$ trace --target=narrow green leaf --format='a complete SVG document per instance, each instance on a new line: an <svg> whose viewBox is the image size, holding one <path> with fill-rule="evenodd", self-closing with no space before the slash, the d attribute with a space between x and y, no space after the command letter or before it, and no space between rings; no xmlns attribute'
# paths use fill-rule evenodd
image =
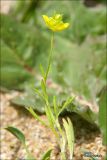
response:
<svg viewBox="0 0 107 160"><path fill-rule="evenodd" d="M55 122L57 129L58 131L59 129L60 134L63 135L63 130L59 122L59 121L58 117Z"/></svg>
<svg viewBox="0 0 107 160"><path fill-rule="evenodd" d="M21 141L21 143L25 145L25 137L23 133L18 129L14 127L11 126L4 128L9 131L9 132L15 136L16 136L17 139Z"/></svg>
<svg viewBox="0 0 107 160"><path fill-rule="evenodd" d="M41 86L43 93L46 93L46 85L43 79L41 81Z"/></svg>
<svg viewBox="0 0 107 160"><path fill-rule="evenodd" d="M73 101L74 97L69 97L65 102L62 107L58 114L58 117L62 111Z"/></svg>
<svg viewBox="0 0 107 160"><path fill-rule="evenodd" d="M52 149L50 149L42 156L41 160L50 160L50 156L51 156Z"/></svg>
<svg viewBox="0 0 107 160"><path fill-rule="evenodd" d="M43 96L37 88L34 89L34 90L38 96L42 98L44 101L44 97Z"/></svg>
<svg viewBox="0 0 107 160"><path fill-rule="evenodd" d="M60 144L61 154L60 152L61 158L65 160L66 158L65 159L66 155L66 148L67 140L65 131L62 129L61 130L61 126L59 131L60 133L60 142L59 146ZM59 129L59 128L58 127L58 129Z"/></svg>
<svg viewBox="0 0 107 160"><path fill-rule="evenodd" d="M35 113L32 107L27 107L26 109L31 113L34 118L41 122L41 124L47 127L49 126L45 123L45 122L41 120L39 116Z"/></svg>
<svg viewBox="0 0 107 160"><path fill-rule="evenodd" d="M46 91L46 84L42 78L41 82L41 86L43 93L44 96L47 101L48 97Z"/></svg>
<svg viewBox="0 0 107 160"><path fill-rule="evenodd" d="M53 103L55 116L57 117L58 113L58 109L56 101L56 96L53 96Z"/></svg>
<svg viewBox="0 0 107 160"><path fill-rule="evenodd" d="M46 84L44 80L42 78L41 82L41 86L43 93L43 94L46 104L48 104L48 96L46 90Z"/></svg>
<svg viewBox="0 0 107 160"><path fill-rule="evenodd" d="M68 148L70 153L70 159L72 159L73 155L74 141L74 133L73 126L70 119L68 118L67 117L67 122L64 118L63 120L63 124L66 134L68 144Z"/></svg>
<svg viewBox="0 0 107 160"><path fill-rule="evenodd" d="M46 106L45 109L47 117L51 126L51 128L54 128L55 119L51 109L50 106Z"/></svg>
<svg viewBox="0 0 107 160"><path fill-rule="evenodd" d="M27 160L36 160L31 154L28 149L26 145L25 138L24 134L18 129L14 127L10 126L6 128L5 129L15 136L18 140L20 140L24 147L26 151L27 156Z"/></svg>
<svg viewBox="0 0 107 160"><path fill-rule="evenodd" d="M58 137L58 135L56 129L56 125L55 121L56 123L55 118L51 109L49 105L46 105L45 107L45 111L48 121L50 125L48 127L52 130L56 137Z"/></svg>
<svg viewBox="0 0 107 160"><path fill-rule="evenodd" d="M40 66L40 70L43 77L45 80L45 72L43 67L41 63Z"/></svg>

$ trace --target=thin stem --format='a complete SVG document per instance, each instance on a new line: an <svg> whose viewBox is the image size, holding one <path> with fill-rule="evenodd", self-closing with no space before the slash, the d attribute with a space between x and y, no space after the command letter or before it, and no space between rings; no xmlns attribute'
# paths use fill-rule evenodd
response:
<svg viewBox="0 0 107 160"><path fill-rule="evenodd" d="M66 157L66 156L65 152L62 152L61 150L60 156L61 160L67 160Z"/></svg>
<svg viewBox="0 0 107 160"><path fill-rule="evenodd" d="M51 41L51 45L50 49L49 60L47 69L45 77L45 84L49 73L51 63L52 55L53 48L54 36L54 32L52 32Z"/></svg>
<svg viewBox="0 0 107 160"><path fill-rule="evenodd" d="M33 157L29 151L27 146L25 142L24 147L25 148L27 155L27 159L31 160L35 160L37 159Z"/></svg>
<svg viewBox="0 0 107 160"><path fill-rule="evenodd" d="M62 144L60 146L61 151L60 156L61 156L61 160L66 160L66 151L65 153L66 149L66 139L64 135L64 134L63 132L62 139Z"/></svg>

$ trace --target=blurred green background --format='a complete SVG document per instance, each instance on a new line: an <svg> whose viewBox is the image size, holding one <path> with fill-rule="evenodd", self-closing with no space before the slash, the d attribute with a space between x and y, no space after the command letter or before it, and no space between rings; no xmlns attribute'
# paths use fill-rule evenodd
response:
<svg viewBox="0 0 107 160"><path fill-rule="evenodd" d="M92 123L96 123L104 132L106 123L106 101L104 97L106 97L106 36L106 0L95 0L91 1L87 0L84 1L80 0L74 0L76 1L68 0L24 0L22 1L18 1L10 8L9 15L1 14L1 79L1 90L4 91L16 90L23 91L23 99L21 95L12 100L12 103L23 106L27 106L31 105L38 111L42 113L44 112L43 104L38 97L34 93L32 88L36 87L39 88L40 84L39 80L40 72L39 66L41 63L46 70L47 65L50 46L51 31L48 29L43 21L42 16L44 14L51 16L55 12L63 14L64 22L69 22L70 24L69 29L61 32L55 33L54 46L53 60L51 69L49 77L49 84L54 85L53 89L49 87L50 100L54 94L58 96L59 107L63 101L72 94L78 96L85 101L85 103L75 100L73 107L69 106L68 109L69 112L75 112L80 115L85 119ZM96 112L99 110L100 105L100 112Z"/></svg>

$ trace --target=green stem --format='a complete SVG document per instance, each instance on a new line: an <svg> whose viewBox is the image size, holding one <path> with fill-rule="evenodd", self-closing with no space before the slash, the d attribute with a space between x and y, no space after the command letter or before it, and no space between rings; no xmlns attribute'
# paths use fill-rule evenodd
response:
<svg viewBox="0 0 107 160"><path fill-rule="evenodd" d="M61 159L62 160L66 160L66 152L65 154L66 148L66 141L65 137L63 137L65 135L62 135L62 144L61 143L59 144L61 151L60 155Z"/></svg>
<svg viewBox="0 0 107 160"><path fill-rule="evenodd" d="M47 68L45 78L45 84L49 73L51 63L52 55L53 48L54 36L54 32L52 32L51 40L51 44L49 58L48 67Z"/></svg>
<svg viewBox="0 0 107 160"><path fill-rule="evenodd" d="M27 146L25 142L24 147L26 151L27 157L28 160L35 160L37 159L33 157L29 151Z"/></svg>
<svg viewBox="0 0 107 160"><path fill-rule="evenodd" d="M61 160L66 160L66 157L64 152L61 152L60 156L61 154Z"/></svg>

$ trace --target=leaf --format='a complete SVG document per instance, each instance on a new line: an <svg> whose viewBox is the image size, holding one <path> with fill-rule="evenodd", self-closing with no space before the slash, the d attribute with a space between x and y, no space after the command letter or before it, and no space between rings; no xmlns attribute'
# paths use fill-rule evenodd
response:
<svg viewBox="0 0 107 160"><path fill-rule="evenodd" d="M49 106L45 106L45 112L47 116L48 120L50 124L50 127L54 129L55 118L53 114L52 109L50 107L52 106L47 105Z"/></svg>
<svg viewBox="0 0 107 160"><path fill-rule="evenodd" d="M15 136L16 136L17 139L20 140L23 145L25 145L25 137L23 133L18 129L14 127L10 126L8 127L5 128L5 129Z"/></svg>
<svg viewBox="0 0 107 160"><path fill-rule="evenodd" d="M57 117L58 113L58 108L56 100L56 96L53 96L53 103L55 116Z"/></svg>
<svg viewBox="0 0 107 160"><path fill-rule="evenodd" d="M89 40L80 46L75 45L71 45L69 41L64 41L60 38L58 37L56 41L56 50L57 48L56 54L58 51L62 54L58 55L57 53L55 60L56 58L56 70L54 69L53 79L54 78L61 86L60 82L60 78L59 76L61 72L61 78L63 78L69 90L71 87L72 92L76 93L78 95L85 97L85 99L94 102L96 101L96 97L101 88L105 85L106 81L105 79L106 69L105 70L106 64L105 60L106 58L105 45L103 45L103 40L102 43L99 39L100 42L98 43L102 46L101 47L100 49L94 49L95 46L96 48L96 44L94 44ZM63 44L65 46L63 50L59 49L64 47L63 46ZM57 60L61 58L61 62L57 61ZM65 53L67 53L67 58L65 54ZM94 60L97 59L97 62ZM100 55L104 54L103 55L103 56ZM96 82L99 81L99 83ZM54 66L52 67L55 68ZM69 51L68 49L69 47ZM65 76L66 74L66 78ZM94 87L94 91L93 89Z"/></svg>
<svg viewBox="0 0 107 160"><path fill-rule="evenodd" d="M20 107L26 107L24 108L31 106L32 106L32 108L42 114L44 113L44 102L42 98L35 93L35 89L32 89L36 87L34 86L32 87L31 85L27 85L26 89L25 87L25 92L20 94L12 99L11 98L11 103L14 105L16 105Z"/></svg>
<svg viewBox="0 0 107 160"><path fill-rule="evenodd" d="M107 145L107 87L103 88L103 89L100 96L99 105L99 125L103 138L103 144L106 145Z"/></svg>
<svg viewBox="0 0 107 160"><path fill-rule="evenodd" d="M0 85L3 87L11 89L19 89L22 87L23 90L25 86L24 85L25 83L35 79L34 78L36 75L36 70L35 68L39 65L37 64L39 60L42 56L44 62L46 63L46 61L44 61L48 58L45 58L44 49L46 52L48 48L46 44L47 44L47 41L41 33L39 35L39 32L36 28L32 26L32 31L31 28L27 25L25 25L21 23L7 15L3 15L2 13L1 18L1 44L2 42L1 49L1 83ZM41 39L41 44L44 40L44 45L41 45L39 39Z"/></svg>
<svg viewBox="0 0 107 160"><path fill-rule="evenodd" d="M12 8L11 6L11 11L10 12L11 16L15 17L14 16L20 21L23 22L29 22L30 21L31 23L31 19L35 17L33 16L37 16L35 15L35 11L39 6L40 8L41 2L42 1L34 0L36 1L32 0L30 1L16 1L16 2ZM25 6L26 6L26 8L22 7Z"/></svg>
<svg viewBox="0 0 107 160"><path fill-rule="evenodd" d="M45 80L45 72L43 67L41 63L40 66L40 70L43 77Z"/></svg>
<svg viewBox="0 0 107 160"><path fill-rule="evenodd" d="M5 129L15 136L23 145L26 151L27 155L27 160L30 160L28 159L32 160L36 160L31 154L28 149L26 145L25 137L23 133L18 129L14 127L10 126L8 127L5 128Z"/></svg>
<svg viewBox="0 0 107 160"><path fill-rule="evenodd" d="M33 109L42 114L44 113L44 107L45 103L44 102L44 98L42 94L41 93L41 84L40 84L41 82L37 80L36 81L35 85L33 82L25 87L25 92L20 94L12 99L11 98L11 103L14 105L16 105L20 107L27 107L32 106L33 108ZM62 104L62 102L66 100L67 96L67 94L63 91L60 92L60 93L55 90L57 89L47 88L47 91L49 96L49 100L52 110L53 108L53 96L55 96L56 94L57 99L58 111L61 108Z"/></svg>
<svg viewBox="0 0 107 160"><path fill-rule="evenodd" d="M42 79L41 82L41 87L44 99L45 99L46 103L47 103L48 99L48 97L46 89L46 84L44 79Z"/></svg>
<svg viewBox="0 0 107 160"><path fill-rule="evenodd" d="M57 110L56 113L58 114L58 112L62 112L61 114L65 113L66 111L69 112L74 112L78 114L83 118L89 122L93 124L94 123L98 125L98 114L94 112L89 108L91 107L87 105L87 103L88 105L87 100L85 105L82 104L81 101L77 101L75 98L73 101L73 103L67 104L66 107L65 106L62 111L62 108L62 107L68 98L67 99L68 94L70 95L69 91L56 93L56 90L52 92L52 89L48 90L48 92L50 99L50 105L53 113L53 111L55 112L54 110L56 110L55 107L54 109L55 105L56 105ZM34 90L30 88L30 86L29 85L27 89L26 87L26 92L22 95L20 95L12 99L11 98L11 103L19 106L26 107L32 106L32 107L35 111L39 111L38 112L43 114L44 112L45 114L44 108L45 110L44 106L44 102L40 97L40 96L35 94L33 91ZM55 103L55 98L54 101L53 103L53 98L52 100L51 98L54 96L58 97L57 98L57 104L54 104L52 104ZM64 88L63 90L65 90Z"/></svg>
<svg viewBox="0 0 107 160"><path fill-rule="evenodd" d="M67 117L67 122L64 118L63 120L63 124L66 134L67 139L68 147L70 154L70 159L74 158L73 157L74 143L74 133L73 126L70 119L68 118Z"/></svg>
<svg viewBox="0 0 107 160"><path fill-rule="evenodd" d="M39 97L42 97L40 98L44 100L44 97L40 91L36 88L34 90Z"/></svg>
<svg viewBox="0 0 107 160"><path fill-rule="evenodd" d="M98 124L98 113L97 113L90 109L91 108L87 105L83 105L82 103L75 100L72 104L71 104L65 109L69 112L74 112L90 123L93 124L99 125Z"/></svg>
<svg viewBox="0 0 107 160"><path fill-rule="evenodd" d="M24 69L23 65L18 62L21 60L18 60L17 56L15 56L13 51L2 41L1 44L2 48L1 46L1 54L2 52L1 60L1 85L6 88L10 89L12 88L17 89L15 88L20 88L19 83L20 80L20 84L24 83L25 80L29 80L32 76L28 71Z"/></svg>
<svg viewBox="0 0 107 160"><path fill-rule="evenodd" d="M59 112L58 115L59 116L62 111L67 107L68 107L68 105L72 102L74 98L72 97L73 98L69 97L64 103L62 106L62 107Z"/></svg>
<svg viewBox="0 0 107 160"><path fill-rule="evenodd" d="M49 126L43 121L42 120L34 111L32 107L28 107L27 110L31 113L34 118L41 122L41 124L47 127Z"/></svg>
<svg viewBox="0 0 107 160"><path fill-rule="evenodd" d="M41 159L42 160L50 160L50 156L51 156L52 149L50 149L45 153L44 154Z"/></svg>

